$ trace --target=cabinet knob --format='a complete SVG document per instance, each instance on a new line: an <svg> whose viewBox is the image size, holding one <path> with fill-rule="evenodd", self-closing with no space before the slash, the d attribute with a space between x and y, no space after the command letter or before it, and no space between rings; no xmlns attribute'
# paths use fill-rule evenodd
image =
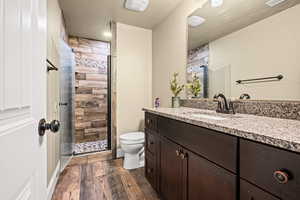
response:
<svg viewBox="0 0 300 200"><path fill-rule="evenodd" d="M273 175L276 181L281 184L286 184L289 180L289 174L287 172L280 170L276 170L278 171L275 171Z"/></svg>

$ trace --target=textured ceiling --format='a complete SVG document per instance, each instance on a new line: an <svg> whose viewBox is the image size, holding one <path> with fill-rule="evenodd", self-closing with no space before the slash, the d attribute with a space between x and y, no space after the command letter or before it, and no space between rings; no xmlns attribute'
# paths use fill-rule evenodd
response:
<svg viewBox="0 0 300 200"><path fill-rule="evenodd" d="M208 3L194 12L193 15L201 16L207 20L201 25L195 28L189 27L189 37L188 48L193 49L203 45L236 31L270 16L294 6L300 3L300 0L288 0L272 8L266 5L267 0L224 0L223 6L216 8L212 8Z"/></svg>
<svg viewBox="0 0 300 200"><path fill-rule="evenodd" d="M106 41L110 39L103 36L103 32L109 29L109 21L112 20L123 23L136 26L150 29L161 22L164 18L168 16L173 9L175 9L178 4L184 0L150 0L149 6L145 12L138 12L130 11L124 8L124 0L59 0L64 16L69 34L77 36Z"/></svg>

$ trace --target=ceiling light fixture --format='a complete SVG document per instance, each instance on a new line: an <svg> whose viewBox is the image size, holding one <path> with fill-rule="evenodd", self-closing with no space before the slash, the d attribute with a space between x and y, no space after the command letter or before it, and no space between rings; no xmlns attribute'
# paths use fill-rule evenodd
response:
<svg viewBox="0 0 300 200"><path fill-rule="evenodd" d="M211 0L211 6L214 7L219 7L223 5L223 1L225 0Z"/></svg>
<svg viewBox="0 0 300 200"><path fill-rule="evenodd" d="M127 8L127 9L139 12L141 12L145 11L149 4L149 0L125 0L125 8Z"/></svg>
<svg viewBox="0 0 300 200"><path fill-rule="evenodd" d="M188 24L192 27L196 27L200 25L206 21L205 19L199 16L190 16L188 19Z"/></svg>

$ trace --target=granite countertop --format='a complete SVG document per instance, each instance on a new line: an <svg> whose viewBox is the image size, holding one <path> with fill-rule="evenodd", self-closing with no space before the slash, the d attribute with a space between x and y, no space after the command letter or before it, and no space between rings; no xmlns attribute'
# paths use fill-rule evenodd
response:
<svg viewBox="0 0 300 200"><path fill-rule="evenodd" d="M242 114L229 115L216 113L215 111L183 107L178 108L143 108L144 111L156 114L162 116L177 120L218 131L228 134L267 144L285 149L296 152L300 152L300 121L294 120L282 119ZM199 117L193 116L193 114L204 114L214 116L222 117L227 119L221 120L210 119Z"/></svg>

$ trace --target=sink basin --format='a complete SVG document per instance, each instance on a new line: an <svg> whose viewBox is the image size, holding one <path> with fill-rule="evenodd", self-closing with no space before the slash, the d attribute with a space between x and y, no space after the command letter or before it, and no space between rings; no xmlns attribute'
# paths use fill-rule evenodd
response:
<svg viewBox="0 0 300 200"><path fill-rule="evenodd" d="M201 118L213 120L226 120L226 118L218 116L216 116L205 114L191 114L192 117Z"/></svg>

